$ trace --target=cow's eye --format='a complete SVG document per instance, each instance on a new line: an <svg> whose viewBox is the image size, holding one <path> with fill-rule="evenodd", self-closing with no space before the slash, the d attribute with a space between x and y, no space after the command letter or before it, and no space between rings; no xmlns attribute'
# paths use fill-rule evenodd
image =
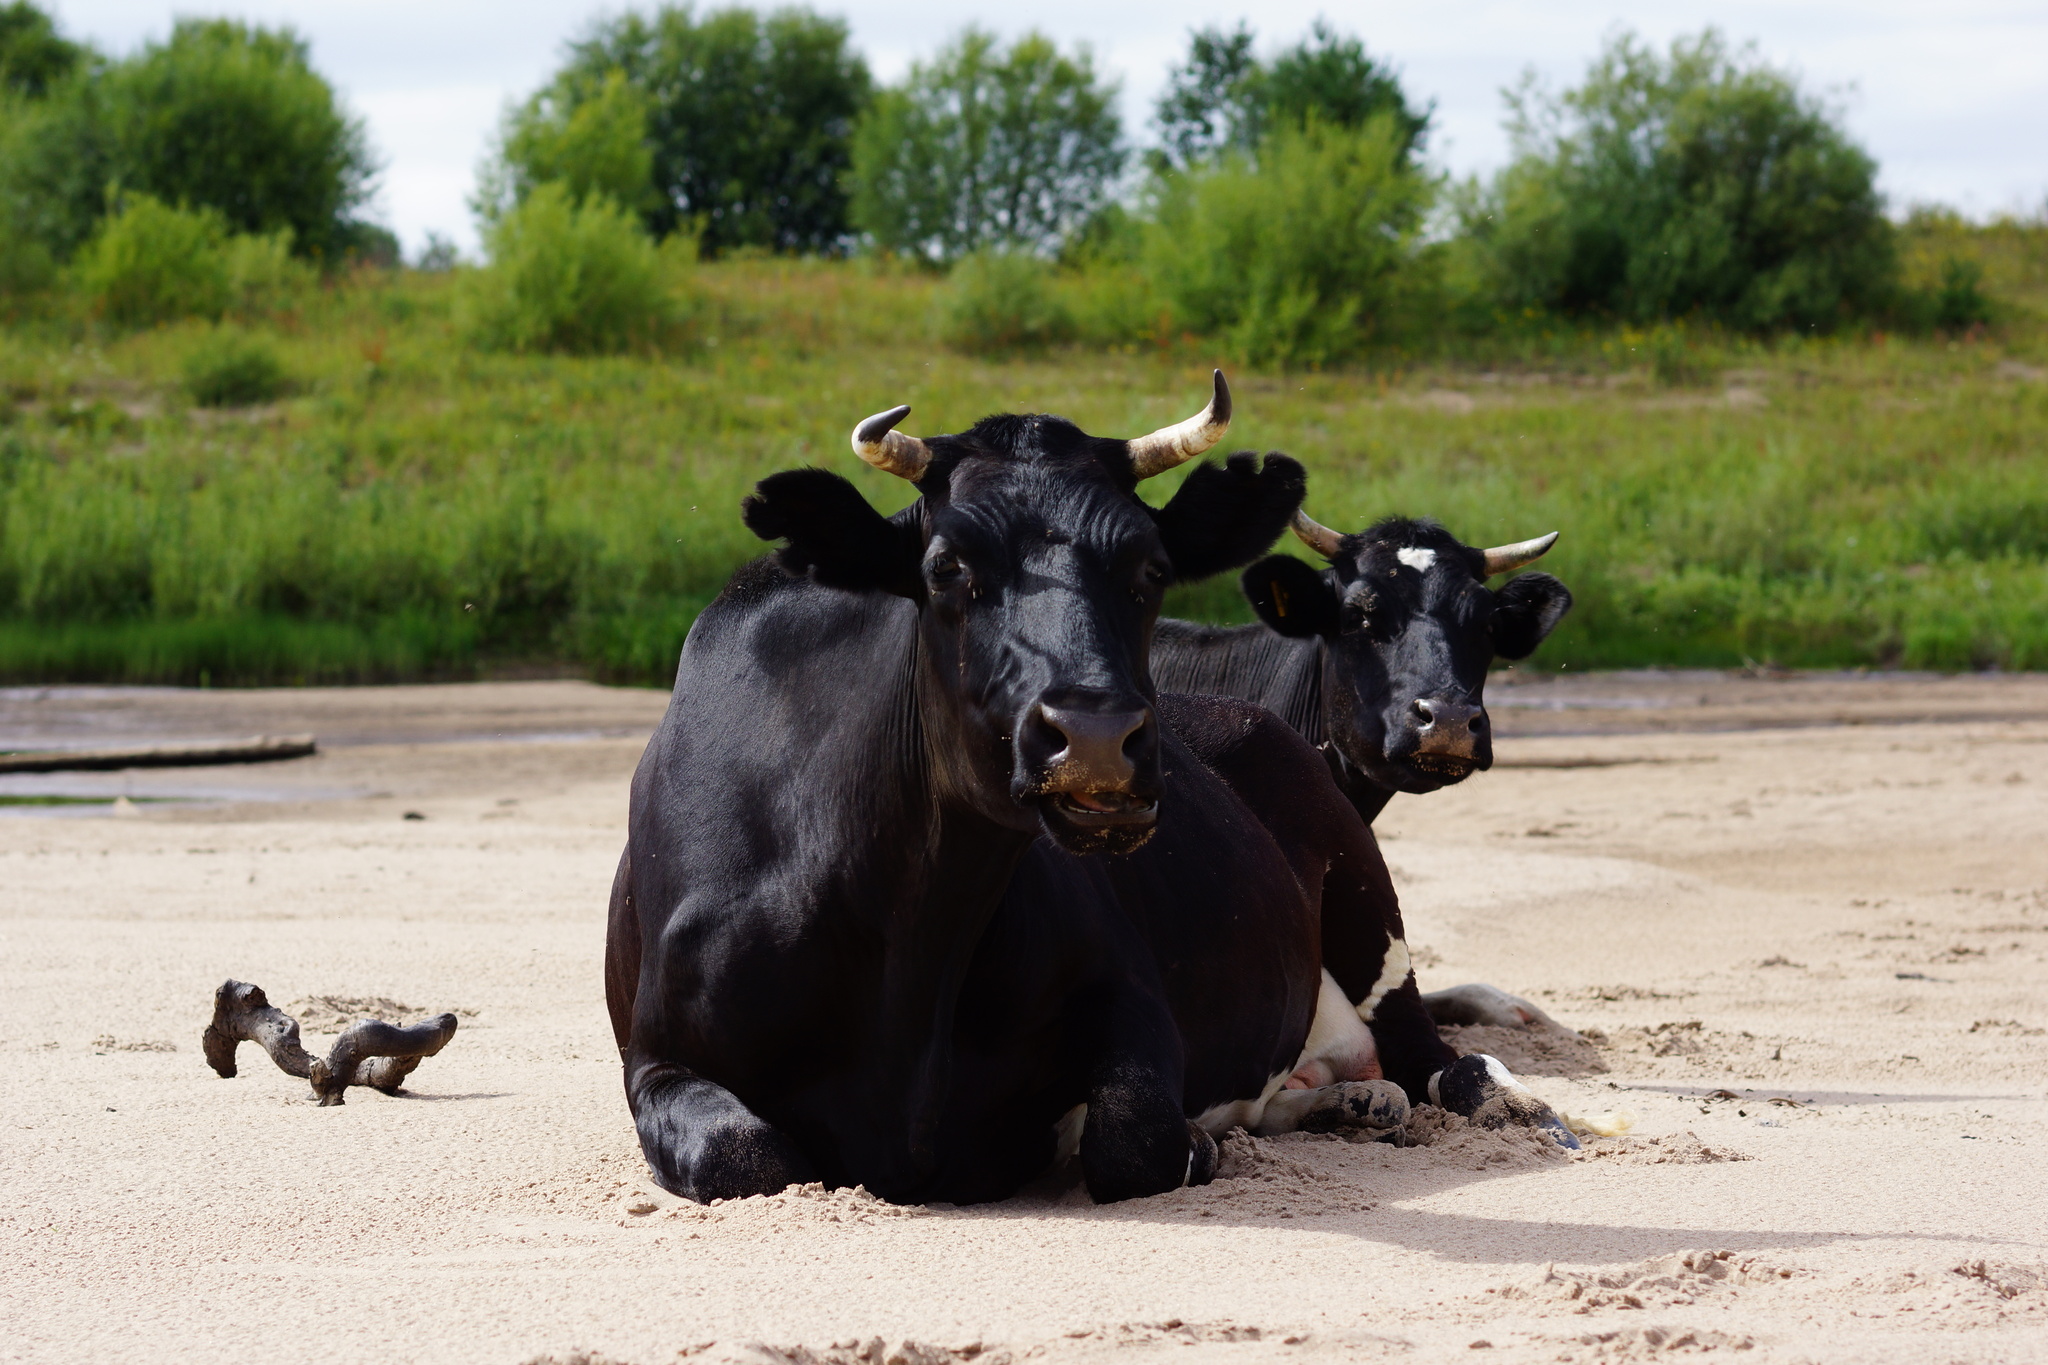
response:
<svg viewBox="0 0 2048 1365"><path fill-rule="evenodd" d="M1145 565L1140 572L1138 585L1133 590L1133 598L1142 605L1148 601L1149 595L1157 592L1162 589L1168 579L1168 572L1165 566L1157 562L1150 562Z"/></svg>
<svg viewBox="0 0 2048 1365"><path fill-rule="evenodd" d="M927 560L926 572L935 585L947 586L958 582L965 575L965 569L958 557L950 552L942 551Z"/></svg>

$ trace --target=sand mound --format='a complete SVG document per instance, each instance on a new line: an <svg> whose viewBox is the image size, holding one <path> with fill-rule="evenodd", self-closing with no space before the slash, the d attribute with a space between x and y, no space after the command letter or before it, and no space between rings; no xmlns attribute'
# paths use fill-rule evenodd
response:
<svg viewBox="0 0 2048 1365"><path fill-rule="evenodd" d="M1409 1146L1428 1149L1427 1160L1456 1168L1498 1173L1518 1169L1532 1169L1569 1160L1571 1155L1544 1132L1515 1125L1496 1129L1482 1127L1461 1116L1435 1106L1423 1105L1414 1108L1405 1132Z"/></svg>
<svg viewBox="0 0 2048 1365"><path fill-rule="evenodd" d="M1561 1271L1552 1265L1533 1281L1501 1288L1498 1294L1507 1299L1526 1299L1566 1306L1571 1313L1586 1313L1605 1308L1666 1308L1689 1305L1740 1286L1782 1283L1801 1272L1728 1251L1695 1250L1680 1252L1604 1272Z"/></svg>
<svg viewBox="0 0 2048 1365"><path fill-rule="evenodd" d="M304 1033L338 1033L358 1019L368 1018L394 1024L407 1024L445 1011L416 1007L385 997L348 997L331 995L304 996L282 1007L284 1012L296 1019ZM450 1011L466 1019L474 1016L475 1011L458 1009Z"/></svg>
<svg viewBox="0 0 2048 1365"><path fill-rule="evenodd" d="M1717 1352L1745 1352L1753 1349L1756 1343L1749 1335L1712 1330L1653 1326L1639 1329L1584 1334L1568 1340L1554 1358L1557 1362L1649 1360L1672 1354L1684 1355Z"/></svg>
<svg viewBox="0 0 2048 1365"><path fill-rule="evenodd" d="M1537 1023L1521 1027L1475 1025L1441 1027L1438 1034L1462 1056L1477 1052L1494 1056L1515 1073L1545 1076L1580 1076L1603 1073L1608 1070L1597 1045L1585 1036L1564 1027Z"/></svg>

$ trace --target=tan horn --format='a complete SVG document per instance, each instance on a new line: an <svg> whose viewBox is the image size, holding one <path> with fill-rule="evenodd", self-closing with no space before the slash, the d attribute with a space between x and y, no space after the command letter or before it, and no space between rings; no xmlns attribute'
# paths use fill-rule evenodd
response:
<svg viewBox="0 0 2048 1365"><path fill-rule="evenodd" d="M1214 373L1214 393L1207 406L1194 417L1127 442L1133 474L1141 480L1163 472L1207 451L1221 440L1228 428L1232 413L1231 397L1222 372L1219 368Z"/></svg>
<svg viewBox="0 0 2048 1365"><path fill-rule="evenodd" d="M892 430L911 410L910 405L902 405L869 417L857 425L852 434L852 448L862 460L877 468L916 483L923 477L931 458L931 451L920 439Z"/></svg>
<svg viewBox="0 0 2048 1365"><path fill-rule="evenodd" d="M1315 521L1302 511L1296 510L1289 527L1310 548L1328 559L1335 559L1338 554L1342 538L1341 534Z"/></svg>
<svg viewBox="0 0 2048 1365"><path fill-rule="evenodd" d="M1508 572L1524 567L1542 557L1553 545L1560 535L1557 531L1546 535L1516 543L1484 549L1485 575L1490 576Z"/></svg>

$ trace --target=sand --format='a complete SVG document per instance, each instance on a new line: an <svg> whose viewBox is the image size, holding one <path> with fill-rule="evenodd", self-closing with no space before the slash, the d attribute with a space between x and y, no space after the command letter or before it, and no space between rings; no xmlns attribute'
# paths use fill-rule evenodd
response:
<svg viewBox="0 0 2048 1365"><path fill-rule="evenodd" d="M129 803L0 810L0 1360L348 1362L990 1361L1633 1360L1702 1353L1743 1361L2048 1361L2048 680L1657 676L1514 684L1497 710L1502 768L1439 796L1398 799L1381 821L1425 987L1482 979L1531 997L1565 1028L1459 1031L1456 1041L1507 1057L1553 1105L1580 1119L1633 1113L1633 1129L1568 1157L1523 1134L1482 1133L1424 1110L1407 1148L1314 1136L1229 1142L1225 1178L1206 1188L1099 1209L1060 1175L997 1207L895 1209L853 1191L803 1190L697 1209L648 1182L626 1116L599 983L603 914L633 763L663 698L565 683L224 694L83 690L0 693L0 747L316 731L319 757L244 769L5 778L7 794L127 795ZM239 1078L214 1078L197 1048L215 985L231 975L301 1008L316 1051L353 1009L460 1013L460 1032L395 1098L359 1089L328 1110L245 1046Z"/></svg>

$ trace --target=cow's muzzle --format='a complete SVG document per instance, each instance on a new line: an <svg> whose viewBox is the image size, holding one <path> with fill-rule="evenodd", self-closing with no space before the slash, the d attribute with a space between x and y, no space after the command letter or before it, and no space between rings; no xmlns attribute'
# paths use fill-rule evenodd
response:
<svg viewBox="0 0 2048 1365"><path fill-rule="evenodd" d="M1487 714L1483 706L1442 698L1418 698L1412 704L1415 747L1407 759L1414 767L1440 780L1452 783L1491 765L1491 740Z"/></svg>
<svg viewBox="0 0 2048 1365"><path fill-rule="evenodd" d="M1044 696L1030 708L1019 731L1017 776L1022 798L1038 798L1066 824L1084 831L1152 824L1157 812L1157 721L1149 707L1108 692L1069 690Z"/></svg>

